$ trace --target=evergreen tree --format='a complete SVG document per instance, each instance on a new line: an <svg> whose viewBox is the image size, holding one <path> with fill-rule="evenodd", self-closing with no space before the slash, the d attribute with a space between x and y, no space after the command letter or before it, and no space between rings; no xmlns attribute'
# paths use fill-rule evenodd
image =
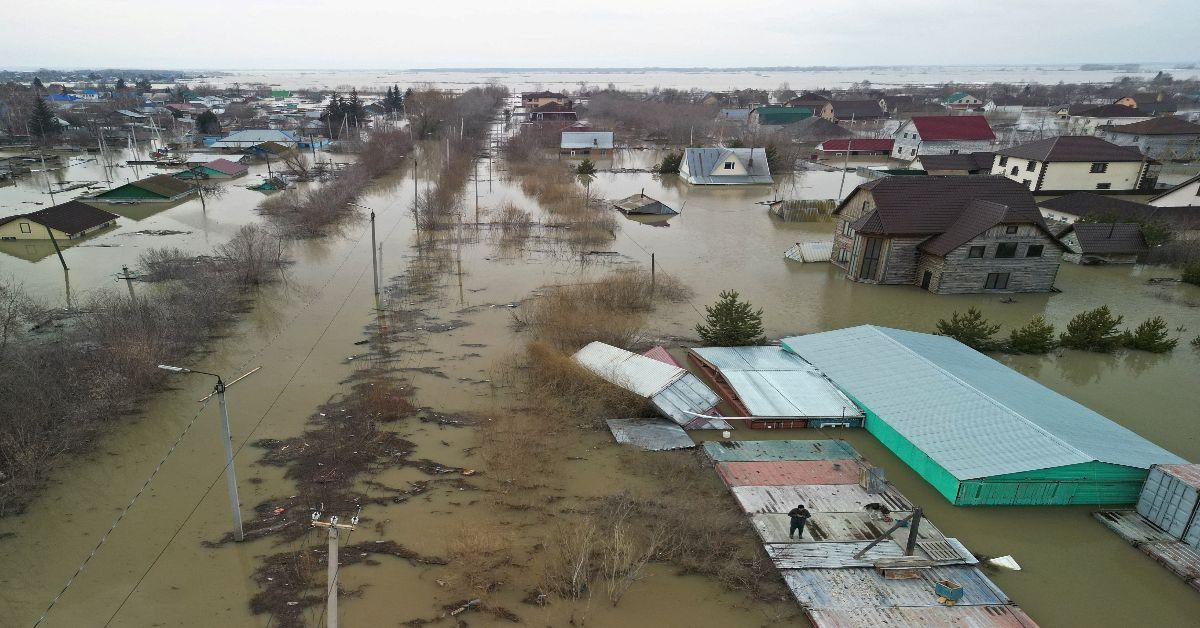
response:
<svg viewBox="0 0 1200 628"><path fill-rule="evenodd" d="M39 76L34 78L30 86L35 90L36 93L40 93L44 90L44 86Z"/></svg>
<svg viewBox="0 0 1200 628"><path fill-rule="evenodd" d="M1179 342L1179 338L1169 338L1167 325L1164 319L1158 315L1148 319L1136 327L1134 331L1123 334L1123 344L1130 348L1156 353L1165 353L1174 349Z"/></svg>
<svg viewBox="0 0 1200 628"><path fill-rule="evenodd" d="M1034 354L1045 354L1052 350L1056 345L1054 325L1046 322L1042 315L1037 315L1024 326L1011 331L1009 341L1011 350L1021 353Z"/></svg>
<svg viewBox="0 0 1200 628"><path fill-rule="evenodd" d="M151 92L153 88L149 80L143 77L136 82L135 86L138 91L142 93Z"/></svg>
<svg viewBox="0 0 1200 628"><path fill-rule="evenodd" d="M590 176L596 174L596 169L595 164L588 159L585 158L576 168L576 174Z"/></svg>
<svg viewBox="0 0 1200 628"><path fill-rule="evenodd" d="M35 97L33 105L28 121L28 126L31 134L40 140L44 140L49 137L56 136L61 130L55 118L55 114L44 99L40 97Z"/></svg>
<svg viewBox="0 0 1200 628"><path fill-rule="evenodd" d="M670 152L665 155L659 163L655 166L654 171L663 174L678 174L683 155L682 153Z"/></svg>
<svg viewBox="0 0 1200 628"><path fill-rule="evenodd" d="M1093 310L1077 314L1068 324L1066 330L1060 337L1060 345L1067 347L1082 350L1108 353L1112 351L1121 343L1123 335L1117 328L1123 321L1123 316L1113 316L1107 306L1102 306Z"/></svg>
<svg viewBox="0 0 1200 628"><path fill-rule="evenodd" d="M383 101L383 106L388 113L402 113L404 105L404 98L397 85L387 89L386 95Z"/></svg>
<svg viewBox="0 0 1200 628"><path fill-rule="evenodd" d="M711 306L706 306L706 319L704 324L698 324L695 329L704 343L711 346L737 346L760 345L765 343L762 321L762 308L754 310L749 302L741 301L737 291L722 291L717 302Z"/></svg>
<svg viewBox="0 0 1200 628"><path fill-rule="evenodd" d="M990 350L995 347L995 343L991 338L1000 330L1001 324L992 324L982 316L981 310L971 306L965 314L960 315L958 311L953 312L950 322L943 319L939 320L936 325L938 333L952 338L968 346L980 351Z"/></svg>
<svg viewBox="0 0 1200 628"><path fill-rule="evenodd" d="M123 91L127 89L127 84L123 78L118 78L115 84L115 89L118 91Z"/></svg>
<svg viewBox="0 0 1200 628"><path fill-rule="evenodd" d="M780 162L780 156L777 149L774 144L768 144L764 150L769 170L773 173L782 173L786 171L791 171L792 167L785 167L785 164Z"/></svg>
<svg viewBox="0 0 1200 628"><path fill-rule="evenodd" d="M219 119L212 111L207 110L195 117L196 129L201 133L207 135L216 135L221 133L221 125Z"/></svg>

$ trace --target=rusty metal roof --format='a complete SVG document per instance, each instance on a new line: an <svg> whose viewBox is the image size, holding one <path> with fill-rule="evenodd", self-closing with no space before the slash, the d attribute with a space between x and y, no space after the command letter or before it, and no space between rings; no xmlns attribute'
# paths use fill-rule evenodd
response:
<svg viewBox="0 0 1200 628"><path fill-rule="evenodd" d="M846 460L835 461L823 460L806 461L734 462L717 462L717 470L728 486L786 486L812 484L857 484L861 467L858 462Z"/></svg>

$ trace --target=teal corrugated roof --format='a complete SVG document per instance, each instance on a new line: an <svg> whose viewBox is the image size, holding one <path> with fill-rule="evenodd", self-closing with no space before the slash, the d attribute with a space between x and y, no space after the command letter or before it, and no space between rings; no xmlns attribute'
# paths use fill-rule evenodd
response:
<svg viewBox="0 0 1200 628"><path fill-rule="evenodd" d="M1096 461L1138 468L1149 468L1152 464L1185 462L1181 458L1078 403L948 337L867 325L784 339L783 346L821 369L839 386L958 479L964 480Z"/></svg>

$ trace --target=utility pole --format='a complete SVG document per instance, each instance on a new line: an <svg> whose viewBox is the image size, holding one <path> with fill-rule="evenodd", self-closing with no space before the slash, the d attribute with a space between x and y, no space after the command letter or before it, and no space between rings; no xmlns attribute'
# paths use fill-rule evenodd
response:
<svg viewBox="0 0 1200 628"><path fill-rule="evenodd" d="M127 284L128 289L131 300L131 302L136 302L136 299L133 287L132 286L132 278L129 271L127 265L123 265L122 268L123 277Z"/></svg>
<svg viewBox="0 0 1200 628"><path fill-rule="evenodd" d="M326 613L327 617L326 626L330 628L338 628L338 601L337 582L339 566L338 552L340 530L351 532L356 528L359 518L357 513L352 517L350 524L340 524L338 516L330 516L328 521L320 521L321 512L312 512L312 527L327 528L328 536L327 579L327 598Z"/></svg>
<svg viewBox="0 0 1200 628"><path fill-rule="evenodd" d="M656 283L656 267L655 254L651 252L651 298L653 299L655 293Z"/></svg>
<svg viewBox="0 0 1200 628"><path fill-rule="evenodd" d="M65 272L69 270L66 264L60 247L50 227L44 225L62 266Z"/></svg>
<svg viewBox="0 0 1200 628"><path fill-rule="evenodd" d="M479 193L478 178L479 174L478 163L478 158L476 158L474 166L474 177L475 199L475 215L476 227L479 223Z"/></svg>
<svg viewBox="0 0 1200 628"><path fill-rule="evenodd" d="M377 249L376 240L376 230L375 213L373 209L370 213L371 235L372 265L373 275L374 293L376 300L378 300L379 290L379 283L378 260L376 253Z"/></svg>
<svg viewBox="0 0 1200 628"><path fill-rule="evenodd" d="M848 168L848 160L852 146L853 136L852 134L848 140L847 148L844 157L844 161L843 170L839 186L838 201L841 201L846 175ZM853 113L851 122L853 127L855 115Z"/></svg>

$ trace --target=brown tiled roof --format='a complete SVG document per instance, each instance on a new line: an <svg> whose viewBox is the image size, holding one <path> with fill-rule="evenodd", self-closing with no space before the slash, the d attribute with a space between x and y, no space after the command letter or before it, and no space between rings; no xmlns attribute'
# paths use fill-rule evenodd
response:
<svg viewBox="0 0 1200 628"><path fill-rule="evenodd" d="M832 100L834 116L841 120L860 119L871 119L883 117L885 115L877 100Z"/></svg>
<svg viewBox="0 0 1200 628"><path fill-rule="evenodd" d="M1070 114L1084 117L1109 118L1132 117L1149 117L1148 113L1135 108L1129 107L1122 105L1109 104L1107 105L1102 105L1076 112Z"/></svg>
<svg viewBox="0 0 1200 628"><path fill-rule="evenodd" d="M1010 207L992 201L976 198L966 206L955 221L949 225L945 232L931 238L920 245L921 250L936 255L942 256L997 225L1008 222L1025 222L1021 220L1009 220Z"/></svg>
<svg viewBox="0 0 1200 628"><path fill-rule="evenodd" d="M1141 161L1145 158L1138 149L1114 144L1093 136L1059 136L1031 142L997 151L999 155L1038 161L1063 162L1124 162Z"/></svg>
<svg viewBox="0 0 1200 628"><path fill-rule="evenodd" d="M1099 128L1109 132L1136 135L1200 135L1200 124L1196 124L1175 116L1164 116L1122 125L1104 125Z"/></svg>
<svg viewBox="0 0 1200 628"><path fill-rule="evenodd" d="M186 192L191 188L190 184L174 177L170 175L163 174L153 176L131 183L132 185L157 194L170 198Z"/></svg>
<svg viewBox="0 0 1200 628"><path fill-rule="evenodd" d="M19 218L24 218L68 234L74 234L103 224L118 219L117 215L76 200L67 202L25 214L0 219L0 224L5 224Z"/></svg>
<svg viewBox="0 0 1200 628"><path fill-rule="evenodd" d="M926 171L935 170L979 170L990 171L993 163L995 153L988 151L940 155L924 155L920 157L920 163Z"/></svg>
<svg viewBox="0 0 1200 628"><path fill-rule="evenodd" d="M1133 223L1075 223L1062 233L1064 237L1072 232L1076 234L1082 254L1141 254L1149 250L1140 225Z"/></svg>
<svg viewBox="0 0 1200 628"><path fill-rule="evenodd" d="M1189 229L1200 228L1200 206L1158 207L1122 199L1085 192L1078 192L1041 202L1039 206L1086 218L1123 222L1148 222L1171 225L1178 228Z"/></svg>

